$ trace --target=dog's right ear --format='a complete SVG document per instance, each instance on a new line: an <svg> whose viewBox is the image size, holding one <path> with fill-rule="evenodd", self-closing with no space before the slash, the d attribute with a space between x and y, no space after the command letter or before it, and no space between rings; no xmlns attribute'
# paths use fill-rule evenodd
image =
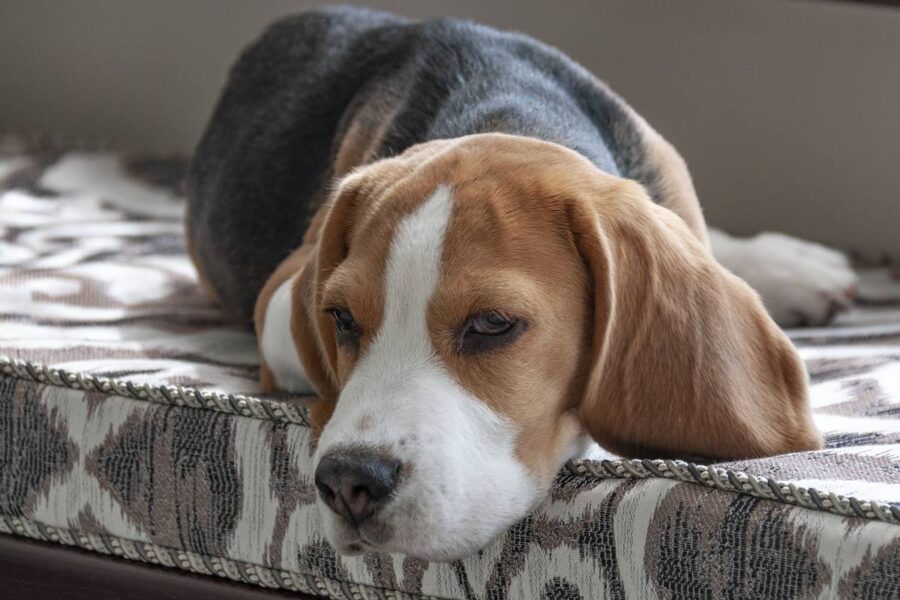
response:
<svg viewBox="0 0 900 600"><path fill-rule="evenodd" d="M340 390L337 367L338 355L333 318L329 314L322 298L327 282L337 267L348 257L350 240L361 196L370 191L362 189L362 175L358 172L342 179L336 186L324 209L319 211L311 224L304 241L304 248L309 248L309 256L294 286L294 312L292 320L292 332L298 352L311 382L318 393L319 399L309 412L314 435L318 436L334 412Z"/></svg>
<svg viewBox="0 0 900 600"><path fill-rule="evenodd" d="M323 208L315 216L304 237L302 245L283 261L269 279L260 294L255 311L258 340L262 340L263 328L269 303L276 290L288 279L292 279L290 310L290 336L307 380L316 393L318 400L308 411L314 435L318 436L333 413L339 392L336 371L337 352L332 321L322 305L322 289L329 276L347 256L349 231L352 225L358 191L352 175L339 184ZM275 378L263 359L261 374L262 385L267 391L277 389Z"/></svg>

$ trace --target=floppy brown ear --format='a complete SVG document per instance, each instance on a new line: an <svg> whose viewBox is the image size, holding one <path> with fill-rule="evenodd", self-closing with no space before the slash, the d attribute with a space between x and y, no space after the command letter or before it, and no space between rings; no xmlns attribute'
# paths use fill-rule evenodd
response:
<svg viewBox="0 0 900 600"><path fill-rule="evenodd" d="M747 458L821 447L821 438L813 424L808 403L805 370L791 343L766 313L757 295L745 283L719 265L709 251L674 213L653 203L639 184L598 173L592 189L572 202L569 215L577 246L593 278L594 301L593 362L580 407L581 419L595 440L610 450L628 456L695 456L715 458Z"/></svg>
<svg viewBox="0 0 900 600"><path fill-rule="evenodd" d="M308 381L316 391L317 401L309 410L314 436L318 436L333 413L339 391L335 372L336 350L333 333L328 327L329 323L323 310L321 294L322 284L346 255L347 230L354 207L355 195L340 186L326 206L316 214L303 240L303 244L283 261L269 279L260 294L256 306L255 319L258 329L263 322L268 301L280 285L289 278L295 277L292 290L291 336ZM261 370L261 379L264 389L273 390L276 384L264 361Z"/></svg>
<svg viewBox="0 0 900 600"><path fill-rule="evenodd" d="M304 310L303 318L294 318L292 324L303 323L293 332L298 345L305 343L311 345L307 352L300 351L301 356L307 354L319 360L316 365L322 380L321 387L314 383L319 394L319 401L308 411L316 438L329 420L335 409L339 391L337 371L337 348L331 319L324 309L323 296L326 281L347 256L350 236L360 192L358 176L350 175L338 185L327 206L317 215L318 221L311 224L307 244L312 247L310 259L303 277L298 278L295 297L303 297L303 302L295 304L295 310Z"/></svg>

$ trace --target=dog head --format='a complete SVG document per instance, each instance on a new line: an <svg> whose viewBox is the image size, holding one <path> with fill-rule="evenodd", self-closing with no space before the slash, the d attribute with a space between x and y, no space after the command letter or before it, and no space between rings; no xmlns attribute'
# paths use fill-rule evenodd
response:
<svg viewBox="0 0 900 600"><path fill-rule="evenodd" d="M576 153L550 143L506 135L489 134L417 145L402 155L366 166L342 179L302 253L308 253L293 285L292 336L303 368L323 400L311 412L318 438L315 460L319 502L329 540L344 554L376 549L436 560L454 559L479 548L532 509L546 493L563 462L582 453L590 437L621 455L749 457L815 447L821 443L809 417L804 370L791 346L748 287L717 264L706 247L675 214L654 204L639 184L604 173Z"/></svg>

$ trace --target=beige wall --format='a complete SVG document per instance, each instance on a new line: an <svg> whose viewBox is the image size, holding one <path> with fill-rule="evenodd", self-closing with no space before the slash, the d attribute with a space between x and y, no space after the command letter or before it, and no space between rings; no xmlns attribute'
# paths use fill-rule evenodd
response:
<svg viewBox="0 0 900 600"><path fill-rule="evenodd" d="M365 3L418 17L448 14L473 18L500 27L525 31L563 49L605 79L678 146L689 161L710 222L743 234L774 227L843 247L900 257L900 17L900 10L836 2L790 0L629 0L492 2L484 0L384 0ZM274 17L313 3L283 1L164 0L144 1L100 0L0 0L0 131L38 131L107 139L124 147L188 151L197 140L227 68L241 46Z"/></svg>

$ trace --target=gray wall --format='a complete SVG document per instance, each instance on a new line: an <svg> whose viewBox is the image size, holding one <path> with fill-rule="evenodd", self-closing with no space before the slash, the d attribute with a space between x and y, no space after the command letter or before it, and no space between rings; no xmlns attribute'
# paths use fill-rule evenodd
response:
<svg viewBox="0 0 900 600"><path fill-rule="evenodd" d="M869 254L888 253L900 258L900 10L845 3L796 0L638 0L492 2L483 0L383 0L365 3L416 17L450 14L476 19L499 27L525 31L563 49L609 82L682 151L691 166L709 221L740 234L775 228ZM100 0L0 0L0 131L51 132L109 140L116 144L139 149L189 151L197 140L228 67L239 49L273 18L313 3L283 1L164 0L146 1Z"/></svg>

